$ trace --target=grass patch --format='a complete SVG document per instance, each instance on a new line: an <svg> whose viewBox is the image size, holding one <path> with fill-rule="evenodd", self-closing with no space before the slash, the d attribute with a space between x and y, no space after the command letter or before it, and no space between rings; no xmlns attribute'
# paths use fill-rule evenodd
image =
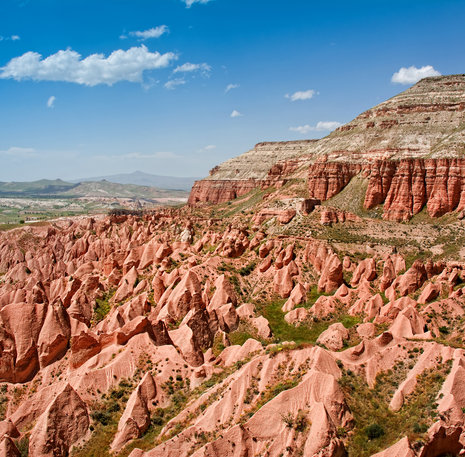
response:
<svg viewBox="0 0 465 457"><path fill-rule="evenodd" d="M314 319L308 322L304 322L298 327L287 323L284 318L285 314L281 309L286 300L280 299L264 304L256 304L257 311L267 319L274 336L274 342L279 343L285 341L292 341L298 344L304 344L306 343L315 344L319 336L323 332L332 324L336 322L342 322L346 328L350 328L359 322L359 318L347 315L341 312L334 315L330 315L324 319Z"/></svg>
<svg viewBox="0 0 465 457"><path fill-rule="evenodd" d="M349 370L343 370L343 375L339 382L344 392L346 400L355 420L355 425L352 431L348 435L346 446L350 457L367 457L390 446L407 434L412 443L423 441L428 428L438 418L436 397L451 367L451 363L443 363L432 369L426 370L417 378L417 385L415 391L406 397L404 405L397 413L389 409L389 404L396 389L411 367L400 361L393 369L377 376L375 385L371 390L362 377Z"/></svg>
<svg viewBox="0 0 465 457"><path fill-rule="evenodd" d="M92 320L94 324L96 324L101 321L107 316L111 309L110 301L114 294L115 294L115 290L111 289L108 291L104 292L101 298L96 299L93 311L93 316Z"/></svg>

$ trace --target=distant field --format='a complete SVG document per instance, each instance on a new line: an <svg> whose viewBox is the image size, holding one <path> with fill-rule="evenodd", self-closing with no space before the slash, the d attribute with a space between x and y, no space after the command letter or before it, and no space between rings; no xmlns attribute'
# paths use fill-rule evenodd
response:
<svg viewBox="0 0 465 457"><path fill-rule="evenodd" d="M163 205L177 205L187 202L188 192L180 190L168 190L130 184L118 184L104 181L73 184L58 180L53 181L42 180L29 183L0 183L0 223L8 226L37 221L42 221L60 217L66 217L87 214L95 214L105 212L116 208L139 209L148 209Z"/></svg>

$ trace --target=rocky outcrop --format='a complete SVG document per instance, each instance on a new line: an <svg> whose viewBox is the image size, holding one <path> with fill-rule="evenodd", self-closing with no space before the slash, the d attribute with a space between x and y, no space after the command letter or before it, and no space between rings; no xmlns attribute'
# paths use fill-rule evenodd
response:
<svg viewBox="0 0 465 457"><path fill-rule="evenodd" d="M303 177L301 171L308 167L307 181L310 198L323 201L330 199L343 190L356 175L362 176L367 184L364 197L364 206L367 210L384 203L383 217L388 220L406 221L426 207L431 217L437 217L452 211L465 209L465 179L464 138L465 102L459 102L465 91L465 74L434 78L426 78L404 92L363 113L325 138L312 142L283 142L258 144L254 149L215 168L207 179L195 183L188 202L193 205L200 202L221 203L245 194L256 188L264 188L274 185L280 186L291 178ZM327 214L323 222L328 223L334 222Z"/></svg>
<svg viewBox="0 0 465 457"><path fill-rule="evenodd" d="M68 384L49 406L40 417L31 434L29 448L29 456L34 457L64 457L68 456L71 445L77 441L85 435L89 426L89 419L86 405L72 387Z"/></svg>

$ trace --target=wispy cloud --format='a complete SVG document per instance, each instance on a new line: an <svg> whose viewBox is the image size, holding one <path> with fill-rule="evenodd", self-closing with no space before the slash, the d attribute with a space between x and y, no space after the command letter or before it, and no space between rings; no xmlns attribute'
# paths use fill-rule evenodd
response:
<svg viewBox="0 0 465 457"><path fill-rule="evenodd" d="M16 41L20 40L20 36L18 35L12 35L7 37L1 36L0 37L0 41L6 41L10 40L12 41Z"/></svg>
<svg viewBox="0 0 465 457"><path fill-rule="evenodd" d="M393 83L406 84L412 84L417 82L423 78L433 76L441 76L440 72L434 69L434 66L429 65L418 68L414 66L407 67L409 68L404 67L400 68L398 72L395 72L392 76L391 80Z"/></svg>
<svg viewBox="0 0 465 457"><path fill-rule="evenodd" d="M200 4L206 4L210 2L212 0L182 0L186 5L187 8L190 8L193 4L197 3Z"/></svg>
<svg viewBox="0 0 465 457"><path fill-rule="evenodd" d="M145 40L154 38L158 38L165 34L169 33L169 28L165 25L162 25L142 31L133 31L129 32L129 36L137 37L140 41L145 41ZM127 35L121 35L120 38L127 38Z"/></svg>
<svg viewBox="0 0 465 457"><path fill-rule="evenodd" d="M165 88L169 90L173 90L178 86L186 84L186 83L185 79L181 78L177 78L172 80L167 81L164 85Z"/></svg>
<svg viewBox="0 0 465 457"><path fill-rule="evenodd" d="M240 87L240 85L238 84L229 84L226 86L225 93L227 93L232 90Z"/></svg>
<svg viewBox="0 0 465 457"><path fill-rule="evenodd" d="M176 67L173 71L173 73L190 73L200 71L204 76L208 76L211 71L211 66L205 63L194 64L189 62L188 62Z"/></svg>
<svg viewBox="0 0 465 457"><path fill-rule="evenodd" d="M315 90L308 90L304 91L298 91L292 94L287 94L284 96L294 102L295 101L309 100L310 99L316 94Z"/></svg>
<svg viewBox="0 0 465 457"><path fill-rule="evenodd" d="M56 98L55 96L50 96L47 102L47 107L49 108L53 108L54 106L54 105Z"/></svg>
<svg viewBox="0 0 465 457"><path fill-rule="evenodd" d="M301 134L306 134L312 131L331 131L342 125L341 123L334 121L320 121L314 126L312 126L307 124L302 126L292 127L288 130L292 131L297 132Z"/></svg>
<svg viewBox="0 0 465 457"><path fill-rule="evenodd" d="M236 110L233 110L230 116L231 118L235 118L243 116L243 114Z"/></svg>
<svg viewBox="0 0 465 457"><path fill-rule="evenodd" d="M46 58L35 52L28 52L19 57L11 59L4 67L0 68L0 78L7 79L45 81L65 81L90 86L95 86L99 84L105 84L110 86L120 81L143 82L143 71L165 68L178 58L175 53L169 52L162 54L158 52L151 52L142 44L140 47L133 47L125 51L120 49L112 52L107 58L102 54L93 54L83 59L79 53L70 49L60 51Z"/></svg>
<svg viewBox="0 0 465 457"><path fill-rule="evenodd" d="M10 149L4 150L0 150L0 155L15 157L28 157L35 156L37 155L37 151L33 148L13 147L8 148Z"/></svg>

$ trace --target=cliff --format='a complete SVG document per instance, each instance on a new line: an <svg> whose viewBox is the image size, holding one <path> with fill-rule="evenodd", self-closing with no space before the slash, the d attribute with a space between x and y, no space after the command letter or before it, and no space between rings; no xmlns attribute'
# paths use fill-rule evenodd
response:
<svg viewBox="0 0 465 457"><path fill-rule="evenodd" d="M252 150L213 169L209 177L194 184L189 200L190 205L202 202L219 203L241 196L253 189L274 185L278 187L291 178L308 178L309 197L324 201L339 193L353 177L361 173L369 182L364 202L365 208L369 209L384 203L384 218L391 220L407 220L426 206L429 214L435 218L451 211L463 209L465 205L463 168L465 155L465 75L451 75L424 79L400 94L368 110L321 140L292 142L260 143Z"/></svg>

